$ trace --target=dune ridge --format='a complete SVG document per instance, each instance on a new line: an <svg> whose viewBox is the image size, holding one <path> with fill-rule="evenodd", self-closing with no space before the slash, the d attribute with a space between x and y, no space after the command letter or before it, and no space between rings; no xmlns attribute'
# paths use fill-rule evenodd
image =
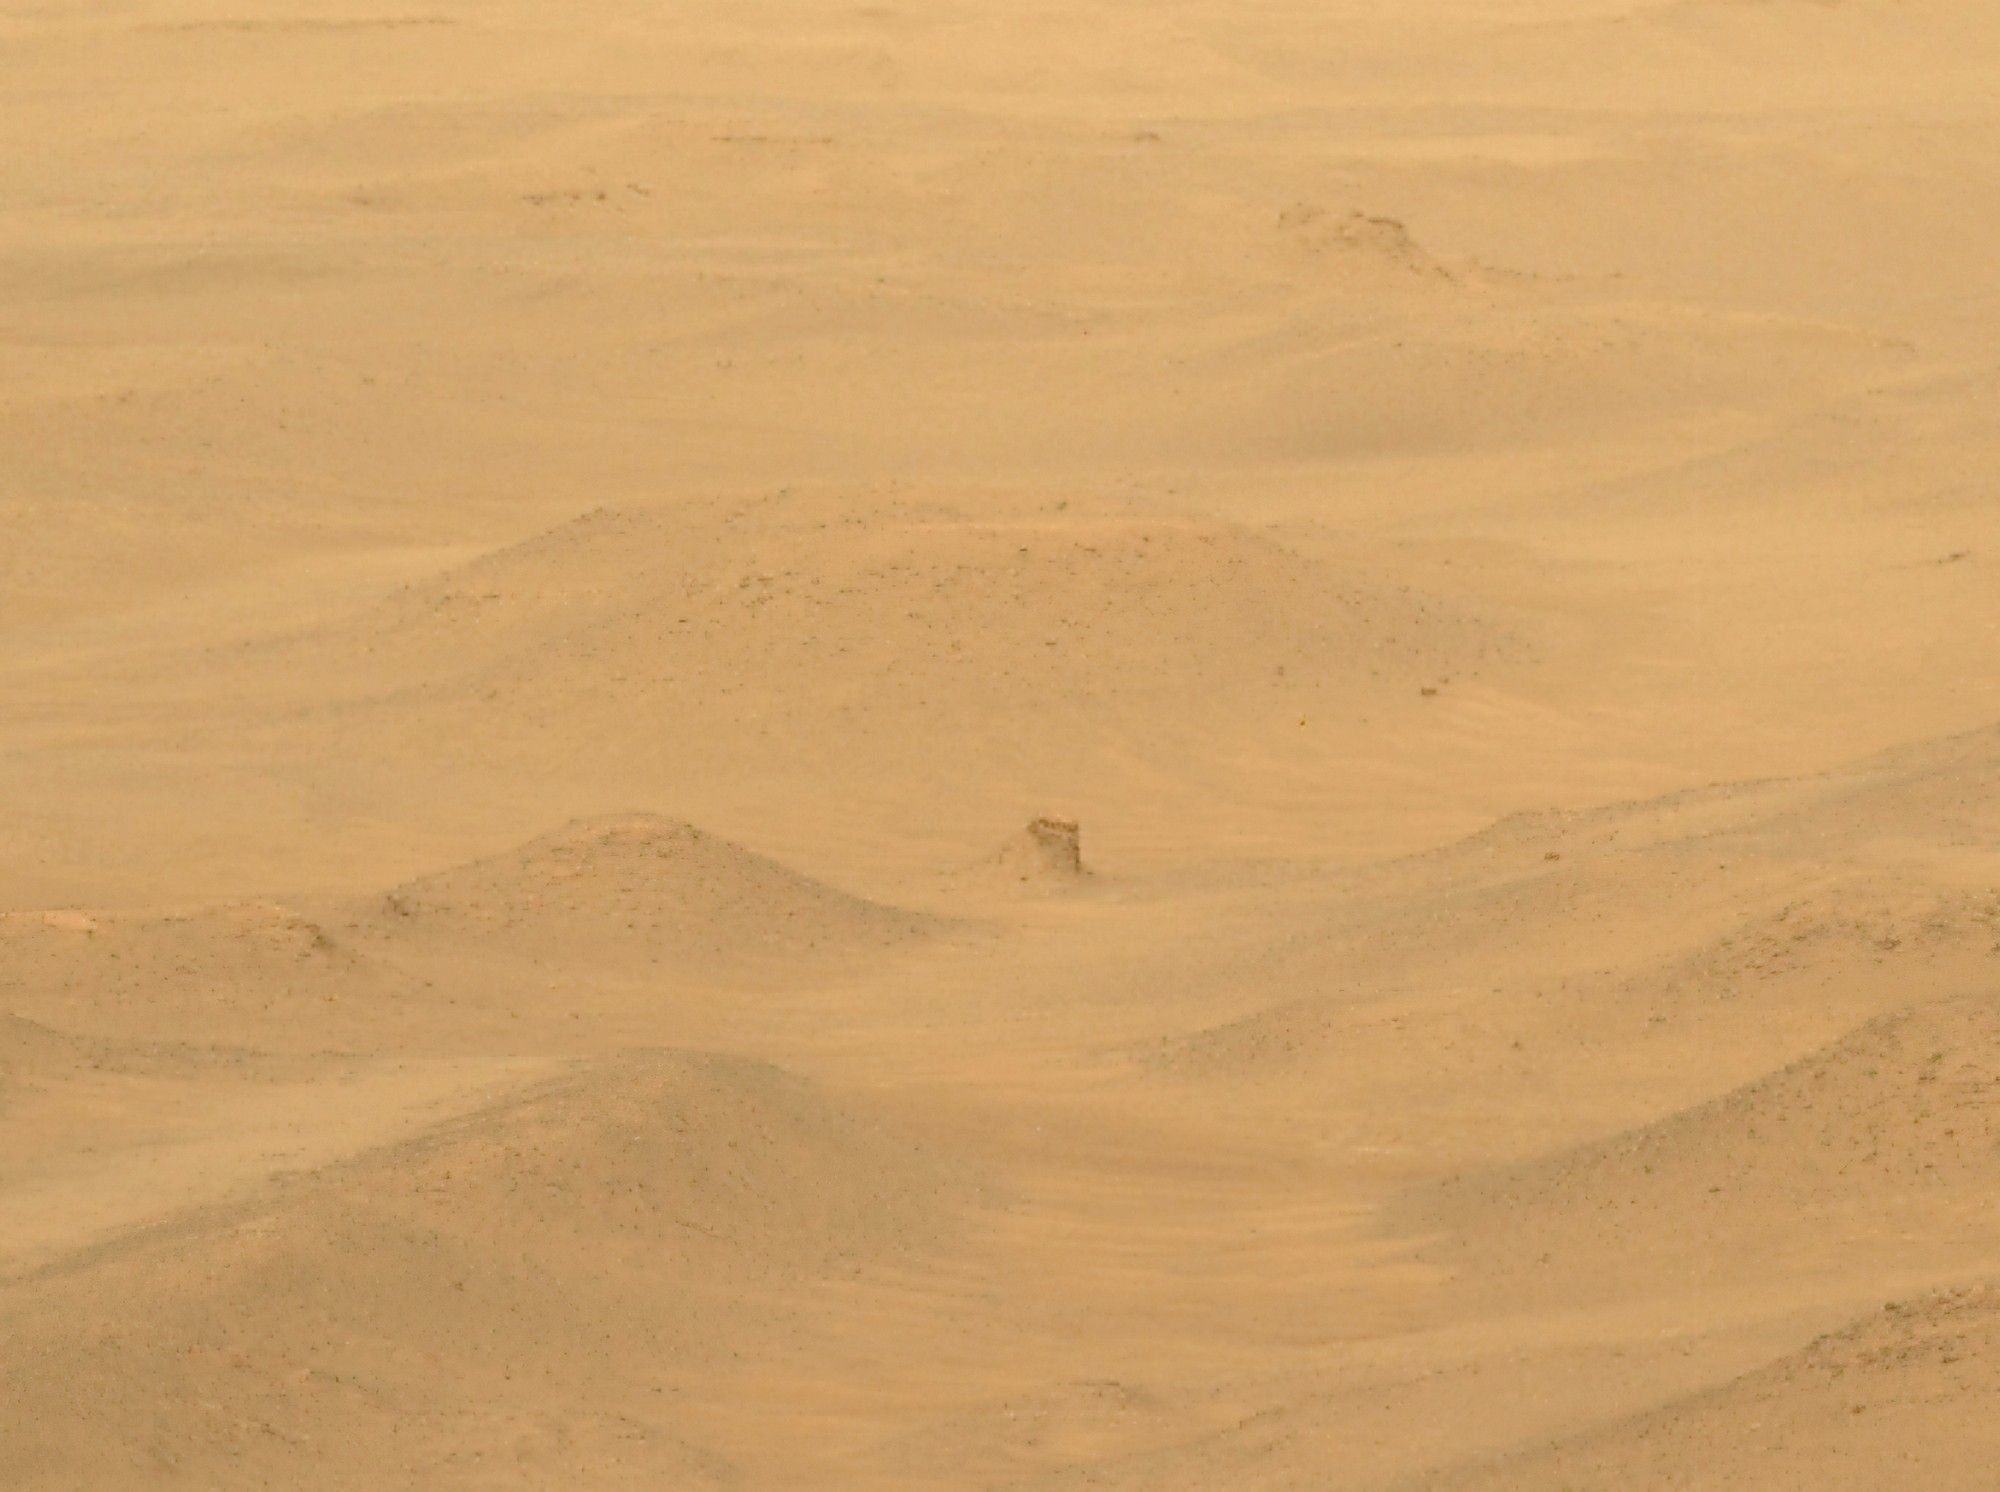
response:
<svg viewBox="0 0 2000 1492"><path fill-rule="evenodd" d="M680 820L630 813L577 821L501 855L415 879L387 892L367 912L369 930L393 938L452 939L507 946L525 957L557 948L574 958L581 943L605 957L636 947L699 962L888 947L923 937L939 925L933 920L842 893Z"/></svg>

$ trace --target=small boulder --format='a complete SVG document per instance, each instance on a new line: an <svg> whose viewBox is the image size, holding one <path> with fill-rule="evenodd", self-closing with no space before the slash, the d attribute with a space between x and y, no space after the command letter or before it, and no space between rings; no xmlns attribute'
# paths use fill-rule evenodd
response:
<svg viewBox="0 0 2000 1492"><path fill-rule="evenodd" d="M1037 817L1004 843L994 857L994 864L1011 878L1023 882L1058 883L1077 881L1089 876L1081 855L1080 826L1075 820L1052 817Z"/></svg>

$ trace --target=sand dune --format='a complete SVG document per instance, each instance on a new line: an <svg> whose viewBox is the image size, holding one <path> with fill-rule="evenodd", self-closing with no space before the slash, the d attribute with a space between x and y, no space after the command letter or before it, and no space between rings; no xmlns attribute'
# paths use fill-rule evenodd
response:
<svg viewBox="0 0 2000 1492"><path fill-rule="evenodd" d="M230 1070L252 1076L297 1071L300 1064L243 1048L82 1036L15 1015L0 1016L0 1076L16 1081L48 1084L83 1072L137 1077L186 1077Z"/></svg>
<svg viewBox="0 0 2000 1492"><path fill-rule="evenodd" d="M1727 1385L1490 1469L1424 1483L1436 1487L1492 1488L1644 1486L1863 1489L1916 1480L1932 1488L1969 1489L1986 1485L1996 1447L1991 1413L1996 1302L1991 1288L1977 1286L1888 1303L1856 1323Z"/></svg>
<svg viewBox="0 0 2000 1492"><path fill-rule="evenodd" d="M1351 875L1265 893L1290 909L1264 937L1260 982L1221 1018L1132 1044L1129 1059L1207 1102L1307 1104L1333 1088L1349 1095L1354 1135L1386 1154L1433 1153L1442 1164L1509 1165L1693 1108L1841 1039L1861 1024L1985 990L1995 970L1996 906L1985 871L1984 793L1952 786L1955 775L1982 779L1990 759L1984 735L1951 739L1823 777L1738 784L1567 814L1518 816L1451 846ZM1729 1151L1716 1134L1691 1147L1719 1159ZM1486 1120L1497 1105L1513 1121L1501 1132ZM1576 1190L1568 1175L1550 1181L1552 1196ZM1465 1232L1490 1233L1500 1215Z"/></svg>
<svg viewBox="0 0 2000 1492"><path fill-rule="evenodd" d="M878 953L923 937L938 925L930 919L841 893L683 822L636 814L578 822L510 852L403 884L362 909L361 930L376 939L478 949L533 963L669 959L703 968L752 965L761 959Z"/></svg>
<svg viewBox="0 0 2000 1492"><path fill-rule="evenodd" d="M693 723L738 733L754 721L764 732L834 721L889 734L894 721L951 710L967 679L981 681L981 714L1018 721L1017 732L1074 732L1079 704L1134 708L1168 698L1197 699L1205 711L1279 711L1360 687L1412 693L1411 679L1474 674L1505 662L1511 644L1503 627L1403 585L1310 557L1251 527L1054 498L1016 502L1000 495L945 504L889 494L868 504L880 518L858 524L839 495L754 501L701 515L675 510L598 512L397 599L383 647L405 640L456 669L490 649L491 663L468 682L538 706L593 709L611 684L627 710L674 708Z"/></svg>
<svg viewBox="0 0 2000 1492"><path fill-rule="evenodd" d="M356 1042L354 1026L386 1021L424 994L422 978L364 946L335 923L272 901L173 911L90 914L88 931L77 931L41 917L14 917L0 924L0 940L11 972L9 1001L20 1014L96 1035L132 1037L157 1042L248 1042L268 1050L308 1053L342 1049Z"/></svg>
<svg viewBox="0 0 2000 1492"><path fill-rule="evenodd" d="M552 973L566 982L559 1015L579 1003L656 1004L660 993L794 985L912 950L960 926L953 918L908 911L843 893L688 824L652 814L624 814L577 822L505 853L428 875L368 897L229 904L164 913L51 913L0 918L0 944L10 964L10 1000L22 1014L97 1032L143 1034L163 1053L177 1034L204 1031L295 1053L393 1050L397 1041L422 1041L457 1006L467 1020L523 1000L547 1007Z"/></svg>
<svg viewBox="0 0 2000 1492"><path fill-rule="evenodd" d="M1987 1237L1986 1203L1999 1150L1993 1109L1996 1000L1981 994L1877 1019L1826 1049L1705 1105L1620 1136L1511 1171L1453 1182L1420 1206L1453 1240L1439 1257L1485 1254L1489 1267L1545 1269L1575 1291L1584 1259L1628 1275L1654 1270L1667 1279L1720 1281L1755 1259L1757 1269L1785 1259L1796 1269L1827 1251L1851 1269L1871 1244L1895 1256L1913 1236L1934 1256Z"/></svg>
<svg viewBox="0 0 2000 1492"><path fill-rule="evenodd" d="M630 1056L557 1078L430 1133L320 1172L289 1178L226 1208L118 1247L83 1274L59 1274L33 1300L9 1302L10 1381L0 1462L11 1486L261 1485L274 1476L334 1487L359 1474L444 1478L447 1485L483 1485L494 1476L593 1476L610 1455L621 1486L664 1476L725 1485L727 1466L667 1432L675 1386L706 1362L739 1354L772 1328L784 1282L850 1270L937 1239L972 1196L964 1172L774 1069L738 1061L662 1053ZM655 1306L634 1310L638 1282Z"/></svg>
<svg viewBox="0 0 2000 1492"><path fill-rule="evenodd" d="M0 941L10 974L9 1002L23 1015L106 1036L132 1036L159 1041L199 1041L207 1035L233 1040L247 1032L282 1048L322 1049L326 1037L301 1015L364 996L380 1007L411 997L416 982L339 935L325 923L277 902L261 901L166 912L106 912L17 915L0 918Z"/></svg>
<svg viewBox="0 0 2000 1492"><path fill-rule="evenodd" d="M1332 0L1306 6L599 0L129 0L0 10L0 1486L34 1488L1340 1489L1982 1486L1991 1455L1995 1013L2000 971L1999 375L2000 11L1985 0Z"/></svg>

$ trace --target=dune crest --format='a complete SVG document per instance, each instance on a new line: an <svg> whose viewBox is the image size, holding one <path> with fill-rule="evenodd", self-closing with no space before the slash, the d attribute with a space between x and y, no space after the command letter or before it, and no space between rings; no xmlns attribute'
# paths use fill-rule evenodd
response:
<svg viewBox="0 0 2000 1492"><path fill-rule="evenodd" d="M931 920L836 890L684 822L646 813L581 819L508 852L410 881L388 892L364 912L367 927L377 935L507 946L527 956L597 958L640 950L700 960L881 949L922 938L936 926Z"/></svg>

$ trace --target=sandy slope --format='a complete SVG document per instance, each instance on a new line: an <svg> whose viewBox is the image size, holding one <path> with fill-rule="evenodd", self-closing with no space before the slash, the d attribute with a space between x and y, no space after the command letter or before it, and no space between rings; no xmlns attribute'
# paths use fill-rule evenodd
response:
<svg viewBox="0 0 2000 1492"><path fill-rule="evenodd" d="M771 1328L764 1313L786 1309L768 1279L846 1269L888 1247L908 1247L944 1223L964 1179L767 1066L673 1054L637 1054L543 1084L405 1143L374 1151L97 1255L85 1274L59 1270L8 1316L9 1359L20 1387L8 1395L0 1469L15 1486L253 1484L308 1474L324 1486L358 1475L482 1486L502 1467L513 1476L717 1481L709 1459L664 1429L658 1397L708 1358L736 1356ZM209 1282L192 1300L182 1286L189 1277Z"/></svg>
<svg viewBox="0 0 2000 1492"><path fill-rule="evenodd" d="M1438 1200L1436 1219L1475 1259L1453 1260L1467 1275L1493 1275L1509 1268L1545 1272L1564 1296L1576 1299L1592 1266L1613 1260L1623 1288L1634 1274L1712 1286L1746 1270L1806 1269L1813 1257L1830 1251L1843 1269L1881 1249L1880 1268L1894 1268L1915 1243L1943 1258L1962 1243L1978 1258L1991 1233L1990 1199L2000 1147L1995 1125L1996 999L1990 991L1879 1017L1839 1041L1713 1101L1630 1132L1511 1170L1452 1183Z"/></svg>
<svg viewBox="0 0 2000 1492"><path fill-rule="evenodd" d="M126 0L0 6L0 1417L6 1488L1559 1488L1984 1486L1991 1482L2000 959L2000 281L2000 11L1973 0L1337 0L1307 5L933 3Z"/></svg>
<svg viewBox="0 0 2000 1492"><path fill-rule="evenodd" d="M1710 1390L1553 1447L1434 1485L1469 1488L1666 1485L1675 1487L1866 1488L1915 1483L1944 1489L1987 1486L1996 1452L1993 1411L1996 1304L1991 1287L1977 1286L1895 1301L1763 1368Z"/></svg>

